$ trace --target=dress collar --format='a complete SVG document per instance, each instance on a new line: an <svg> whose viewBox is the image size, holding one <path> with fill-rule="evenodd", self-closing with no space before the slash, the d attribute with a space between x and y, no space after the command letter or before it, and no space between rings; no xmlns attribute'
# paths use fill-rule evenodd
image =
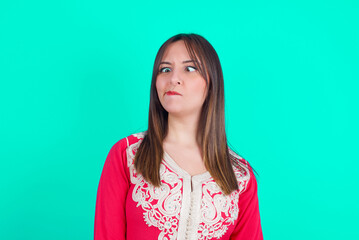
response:
<svg viewBox="0 0 359 240"><path fill-rule="evenodd" d="M186 178L192 178L193 182L194 181L202 182L211 178L211 174L207 171L203 173L192 176L186 171L179 166L178 165L171 157L168 153L164 151L164 159L168 166L174 170L178 175L183 177Z"/></svg>

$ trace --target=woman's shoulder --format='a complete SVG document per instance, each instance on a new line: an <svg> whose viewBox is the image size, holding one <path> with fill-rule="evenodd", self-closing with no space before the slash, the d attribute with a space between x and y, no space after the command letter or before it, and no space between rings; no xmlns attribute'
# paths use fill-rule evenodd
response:
<svg viewBox="0 0 359 240"><path fill-rule="evenodd" d="M249 170L250 168L249 162L244 158L232 150L233 149L228 148L229 152L232 162L233 167L238 170L242 170L240 169L243 168L246 170Z"/></svg>
<svg viewBox="0 0 359 240"><path fill-rule="evenodd" d="M147 131L144 131L140 132L134 133L130 135L123 139L125 139L127 143L127 146L129 146L135 143L141 142L144 138L146 134Z"/></svg>
<svg viewBox="0 0 359 240"><path fill-rule="evenodd" d="M144 132L137 132L122 138L113 144L112 148L120 151L124 151L126 149L130 146L141 142L146 134L146 131L142 131Z"/></svg>
<svg viewBox="0 0 359 240"><path fill-rule="evenodd" d="M123 138L119 140L116 144L126 144L128 146L140 141L142 141L146 134L146 131L142 131L144 132L140 132L134 133Z"/></svg>
<svg viewBox="0 0 359 240"><path fill-rule="evenodd" d="M108 162L121 162L121 158L125 165L129 166L133 164L135 153L146 133L147 132L137 132L139 133L134 133L126 137L122 138L113 144L109 151L107 159L108 159Z"/></svg>
<svg viewBox="0 0 359 240"><path fill-rule="evenodd" d="M243 191L246 187L250 179L253 178L252 169L248 161L244 158L229 148L229 153L232 161L232 165L234 170L234 172L238 181L240 190Z"/></svg>

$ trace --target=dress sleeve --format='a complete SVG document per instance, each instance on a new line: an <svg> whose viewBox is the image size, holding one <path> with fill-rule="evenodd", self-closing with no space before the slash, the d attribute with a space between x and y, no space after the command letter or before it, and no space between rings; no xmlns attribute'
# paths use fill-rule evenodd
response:
<svg viewBox="0 0 359 240"><path fill-rule="evenodd" d="M239 197L239 210L238 221L236 226L230 238L232 240L263 240L263 236L262 231L260 219L259 206L257 191L257 183L254 175L252 171L253 170L249 170L250 178L246 188Z"/></svg>
<svg viewBox="0 0 359 240"><path fill-rule="evenodd" d="M126 155L127 139L122 139L115 144L110 150L107 157L103 168L98 187L95 213L94 236L94 240L125 240L126 236L126 226L125 207L126 197L129 187L129 173L127 165Z"/></svg>

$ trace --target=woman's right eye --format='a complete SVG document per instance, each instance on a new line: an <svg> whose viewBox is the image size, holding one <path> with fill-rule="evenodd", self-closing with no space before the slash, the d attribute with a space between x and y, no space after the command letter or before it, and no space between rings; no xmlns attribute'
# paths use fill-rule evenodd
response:
<svg viewBox="0 0 359 240"><path fill-rule="evenodd" d="M172 70L170 68L166 67L162 68L160 70L161 73L169 72Z"/></svg>

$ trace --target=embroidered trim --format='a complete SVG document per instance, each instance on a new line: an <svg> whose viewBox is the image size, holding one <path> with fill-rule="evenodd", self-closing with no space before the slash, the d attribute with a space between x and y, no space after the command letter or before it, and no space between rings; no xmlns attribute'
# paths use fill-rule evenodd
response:
<svg viewBox="0 0 359 240"><path fill-rule="evenodd" d="M240 195L245 189L249 180L250 175L247 169L241 168L235 168L234 171L238 181L239 190L233 192L228 196L224 195L218 185L214 182L208 182L203 185L203 191L201 205L201 218L198 230L196 239L203 240L215 238L220 239L227 231L229 226L234 223L238 216L239 212L238 203Z"/></svg>
<svg viewBox="0 0 359 240"><path fill-rule="evenodd" d="M129 146L126 150L127 156L127 164L130 171L131 181L135 186L132 195L133 202L137 202L136 207L142 206L144 220L147 225L156 227L161 231L157 240L173 240L177 239L178 233L179 221L185 221L192 220L191 213L185 220L183 215L180 220L180 214L181 208L187 208L190 206L182 206L184 189L183 188L183 177L173 169L168 167L166 163L162 163L160 169L160 174L162 183L161 187L157 188L143 179L142 175L138 174L134 167L134 158L137 150L144 136L144 132L133 134L133 136L141 140ZM206 180L201 183L202 187L195 191L201 191L200 195L202 199L197 198L200 205L200 213L199 222L190 223L186 230L186 235L191 233L192 228L195 232L196 239L205 240L215 238L219 239L226 233L230 225L234 223L238 217L239 212L238 203L240 195L246 188L250 177L248 168L239 168L235 167L234 172L238 181L239 190L233 192L229 196L225 196L219 187L212 178ZM238 159L242 158L230 150L230 153ZM192 195L191 203L197 202Z"/></svg>
<svg viewBox="0 0 359 240"><path fill-rule="evenodd" d="M131 181L135 186L132 195L133 202L137 202L136 208L137 207L141 206L144 212L143 213L144 220L147 225L157 227L161 232L158 237L158 240L175 240L177 237L180 213L182 202L182 181L178 175L171 171L161 163L160 174L162 183L161 187L157 188L143 179L142 175L138 174L137 173L134 167L134 160L135 154L141 142L141 140L127 147L127 163L130 170ZM141 132L140 134L135 134L133 135L139 139L144 136Z"/></svg>

